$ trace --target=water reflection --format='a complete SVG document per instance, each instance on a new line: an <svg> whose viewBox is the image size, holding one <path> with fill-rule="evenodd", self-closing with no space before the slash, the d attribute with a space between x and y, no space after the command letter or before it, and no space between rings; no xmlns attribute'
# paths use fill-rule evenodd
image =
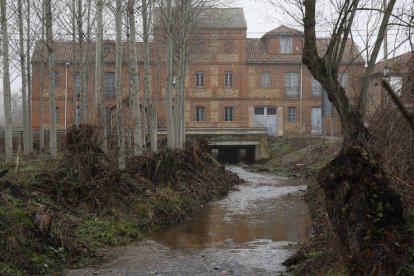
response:
<svg viewBox="0 0 414 276"><path fill-rule="evenodd" d="M271 244L279 241L278 250L288 242L297 242L306 239L310 232L310 222L306 204L298 193L305 188L303 181L289 179L258 173L251 173L239 167L229 167L247 182L240 186L240 190L229 194L227 198L210 204L195 214L193 219L167 229L153 235L151 239L170 248L184 251L195 250L203 250L209 248L251 248L252 244L265 240L267 246L274 246Z"/></svg>

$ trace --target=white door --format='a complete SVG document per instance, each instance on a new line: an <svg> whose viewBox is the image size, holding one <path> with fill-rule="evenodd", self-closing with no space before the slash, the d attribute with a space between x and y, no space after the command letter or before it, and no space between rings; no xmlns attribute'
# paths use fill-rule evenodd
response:
<svg viewBox="0 0 414 276"><path fill-rule="evenodd" d="M314 135L321 135L322 133L322 117L321 108L319 107L315 108L312 108L311 111L311 134Z"/></svg>
<svg viewBox="0 0 414 276"><path fill-rule="evenodd" d="M255 107L254 122L255 126L258 127L266 127L268 135L270 135L275 136L277 132L277 115L276 108L274 107Z"/></svg>

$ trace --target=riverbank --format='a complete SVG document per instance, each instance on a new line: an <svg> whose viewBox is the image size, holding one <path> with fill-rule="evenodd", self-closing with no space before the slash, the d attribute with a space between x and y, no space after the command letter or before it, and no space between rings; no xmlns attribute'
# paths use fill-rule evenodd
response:
<svg viewBox="0 0 414 276"><path fill-rule="evenodd" d="M341 246L334 233L327 214L325 210L324 195L322 189L316 181L316 173L336 156L340 149L341 145L341 140L337 138L311 137L281 137L273 139L270 143L270 158L266 163L254 166L253 170L263 171L292 177L307 178L309 183L306 191L305 199L308 204L310 214L312 222L312 235L310 239L300 244L295 254L285 261L284 265L288 267L289 272L295 275L312 275L347 274L346 263L344 262L341 250Z"/></svg>
<svg viewBox="0 0 414 276"><path fill-rule="evenodd" d="M325 208L325 198L323 190L316 181L316 173L336 156L341 147L341 141L337 139L329 139L310 137L282 137L272 141L271 147L274 151L269 161L265 164L256 166L256 170L265 171L308 179L309 183L305 199L308 203L313 229L313 235L309 240L299 245L298 249L295 254L288 259L284 263L293 275L349 275L349 257L333 230L332 226ZM413 250L409 244L413 244L414 222L412 196L412 191L407 187L413 187L409 176L396 171L391 168L387 171L390 175L392 186L401 196L402 201L405 202L406 214L405 213L406 225L395 235L395 246L399 252L393 252L402 257L396 265L403 275L411 275L414 270ZM401 159L404 168L412 164L412 160ZM383 158L387 161L388 154L384 154Z"/></svg>
<svg viewBox="0 0 414 276"><path fill-rule="evenodd" d="M0 275L27 275L51 273L70 267L76 267L102 261L104 249L138 240L150 232L185 219L196 209L207 202L223 197L242 181L234 174L229 172L210 157L206 152L205 144L194 143L183 151L162 151L156 154L148 154L128 160L126 171L116 170L116 158L106 155L98 149L87 129L77 129L68 134L63 156L58 160L53 161L42 155L24 158L17 175L13 173L14 165L2 165L2 170L10 170L0 181Z"/></svg>

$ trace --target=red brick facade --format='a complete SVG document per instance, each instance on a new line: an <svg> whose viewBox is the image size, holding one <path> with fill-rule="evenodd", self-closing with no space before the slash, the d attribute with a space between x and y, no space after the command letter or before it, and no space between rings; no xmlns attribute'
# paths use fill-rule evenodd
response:
<svg viewBox="0 0 414 276"><path fill-rule="evenodd" d="M302 44L303 34L296 30L282 26L266 34L260 39L250 39L246 37L246 27L242 9L222 9L231 10L233 15L241 23L230 28L226 25L213 28L204 28L196 35L203 42L190 58L185 83L185 126L194 128L201 127L253 127L270 123L276 135L310 135L312 127L312 108L321 108L321 98L312 94L312 75L301 62ZM70 42L59 42L56 51L57 60L55 70L59 72L56 94L56 105L59 111L58 128L64 128L65 93L67 93L67 115L66 119L68 127L74 123L73 96L75 92L75 68L65 54L58 52L69 47ZM40 63L35 61L33 65L33 129L40 129L40 90L44 91L45 128L48 129L49 115L48 111L46 74L42 74ZM357 54L357 48L352 42L348 55L352 55L341 66L339 71L348 73L348 89L350 96L359 87L358 75L363 68L363 59L351 65L351 61ZM164 109L165 65L161 65L158 124L162 127L166 122ZM91 49L88 83L89 118L92 118L92 107L94 86L93 49ZM125 63L123 70L123 93L126 97L129 92L129 80L128 65ZM292 96L286 96L287 78L292 78L292 89L296 94ZM281 39L288 38L288 53L281 53ZM114 64L112 60L106 62L105 72L115 72ZM152 88L156 88L156 64L152 68ZM199 78L201 72L203 77L203 85L196 86L196 73ZM140 87L143 88L143 67L140 61ZM326 116L325 132L330 133L329 125L330 116ZM261 107L268 107L267 111L270 115L260 116ZM336 115L335 126L336 134L339 134L339 122ZM197 115L197 108L203 108L203 118ZM109 97L107 101L108 107L114 99ZM226 119L225 110L226 106L228 111ZM287 77L290 72L294 76Z"/></svg>

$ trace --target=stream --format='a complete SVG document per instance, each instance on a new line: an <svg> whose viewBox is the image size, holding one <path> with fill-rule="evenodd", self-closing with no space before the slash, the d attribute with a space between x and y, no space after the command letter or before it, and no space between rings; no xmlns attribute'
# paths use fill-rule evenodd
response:
<svg viewBox="0 0 414 276"><path fill-rule="evenodd" d="M232 166L226 168L238 174L245 182L238 187L239 191L231 192L226 198L206 205L193 215L192 219L165 229L151 235L141 242L124 247L114 249L112 260L97 267L69 271L67 275L276 275L286 270L281 264L288 256L292 254L296 243L305 240L311 233L311 225L306 203L303 199L303 192L306 188L306 182L302 180L280 177L262 173L250 172L241 167Z"/></svg>

